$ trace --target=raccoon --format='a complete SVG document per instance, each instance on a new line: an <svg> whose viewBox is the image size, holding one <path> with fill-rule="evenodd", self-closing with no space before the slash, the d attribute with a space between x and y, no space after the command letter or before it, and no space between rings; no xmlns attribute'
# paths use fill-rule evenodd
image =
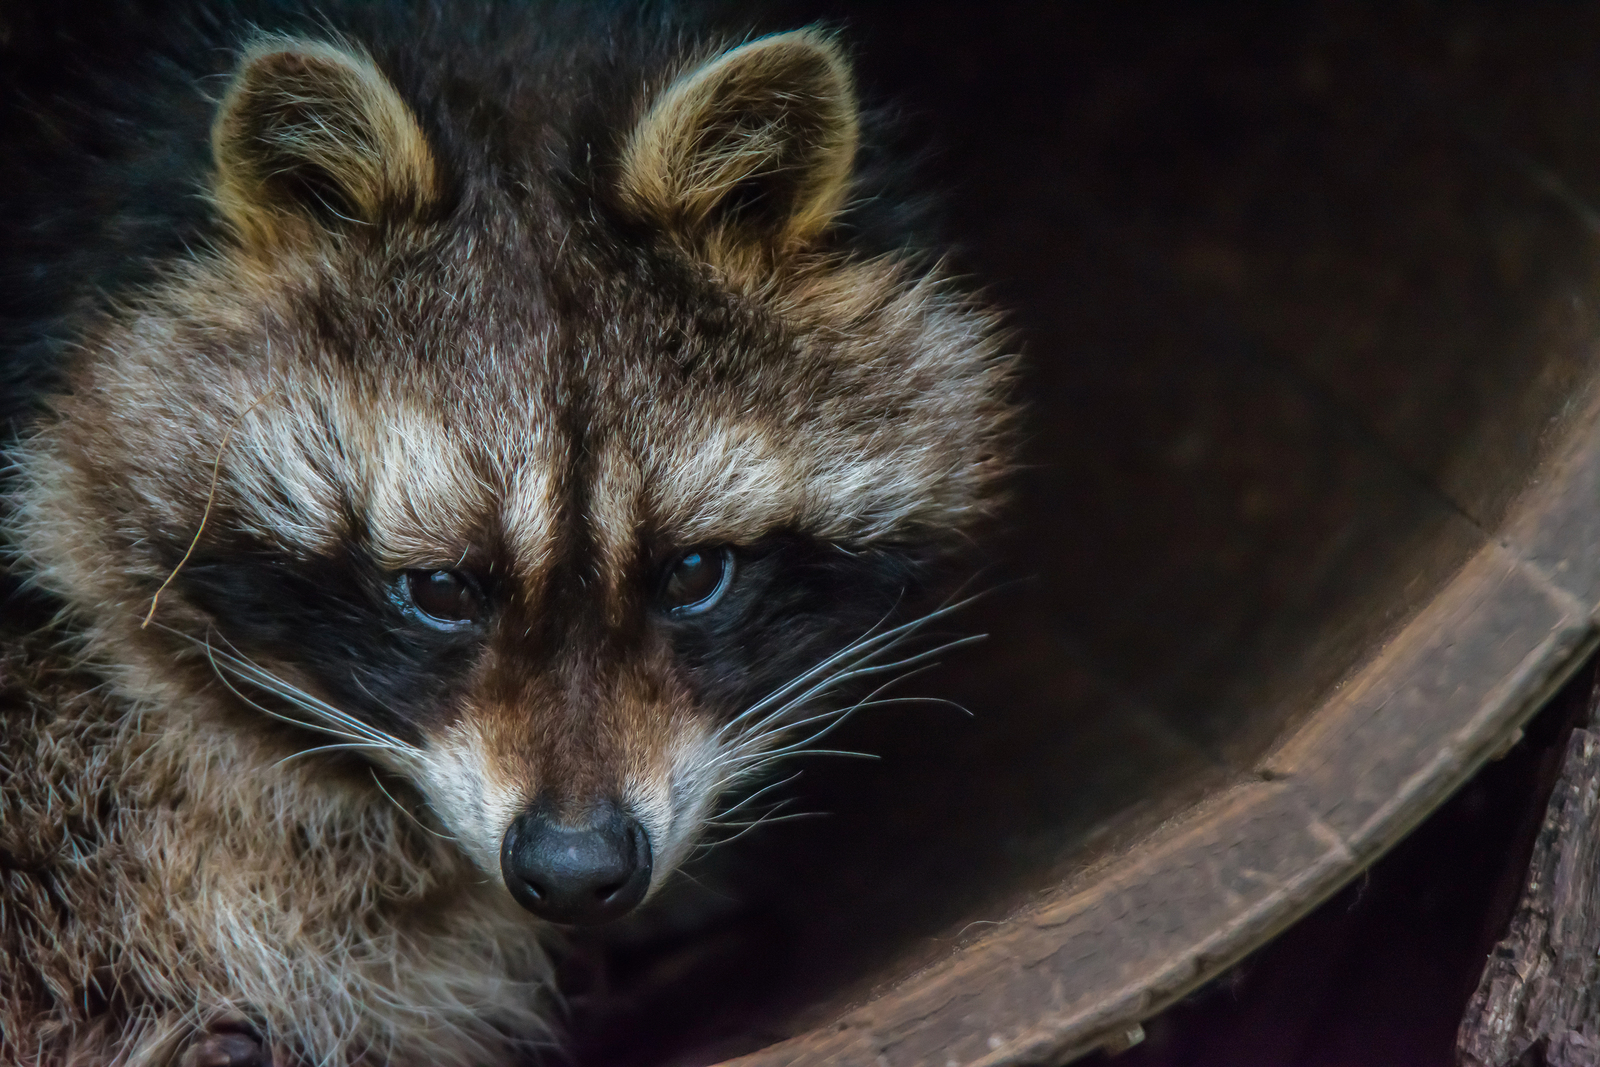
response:
<svg viewBox="0 0 1600 1067"><path fill-rule="evenodd" d="M6 13L5 173L0 198L7 471L0 503L7 557L0 659L0 1062L85 1065L517 1064L553 1039L549 932L630 913L684 863L721 804L835 720L852 689L927 654L906 644L947 608L919 611L973 530L996 510L1013 447L1015 362L990 310L944 275L858 165L863 112L837 35L814 27L759 36L661 7L421 2L177 6L156 17L132 4L105 4L68 34L61 13Z"/></svg>

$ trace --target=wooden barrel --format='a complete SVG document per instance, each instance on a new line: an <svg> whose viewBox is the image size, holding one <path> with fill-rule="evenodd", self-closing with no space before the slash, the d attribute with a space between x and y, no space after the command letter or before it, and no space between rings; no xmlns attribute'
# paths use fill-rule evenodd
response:
<svg viewBox="0 0 1600 1067"><path fill-rule="evenodd" d="M992 637L921 687L960 700L973 717L932 709L885 710L837 741L883 754L881 763L810 767L794 790L833 817L775 827L738 843L739 898L759 913L774 947L683 1013L722 1012L722 1023L649 1062L898 1067L1052 1064L1138 1038L1138 1025L1295 921L1397 841L1498 751L1595 643L1600 584L1600 290L1595 281L1600 221L1600 13L1594 7L1306 4L1227 11L1108 5L898 4L827 7L857 47L865 86L903 105L908 139L948 189L957 262L1009 306L1030 364L1031 444L999 573L1016 575L965 622Z"/></svg>

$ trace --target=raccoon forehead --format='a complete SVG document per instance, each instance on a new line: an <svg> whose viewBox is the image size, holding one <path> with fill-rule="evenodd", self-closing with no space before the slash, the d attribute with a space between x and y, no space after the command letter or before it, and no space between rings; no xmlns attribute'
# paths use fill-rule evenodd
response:
<svg viewBox="0 0 1600 1067"><path fill-rule="evenodd" d="M466 435L461 427L430 413L412 411L389 426L373 450L363 504L367 528L378 563L393 569L440 564L493 540L506 551L513 565L532 575L543 571L556 541L562 476L571 459L566 439L531 420L513 430L504 426L499 434Z"/></svg>
<svg viewBox="0 0 1600 1067"><path fill-rule="evenodd" d="M770 308L736 336L743 357L718 358L734 337L710 339L694 373L662 351L642 316L608 317L609 328L582 338L541 332L468 331L420 347L407 333L371 340L374 350L322 358L314 335L279 347L278 380L238 381L227 388L240 424L224 473L257 530L311 551L332 549L358 524L380 564L396 568L442 563L493 536L531 576L544 568L567 504L578 502L615 574L636 557L643 532L668 542L750 541L781 528L852 542L967 526L985 508L999 465L1003 375L989 321L948 300L933 283L905 286L853 273L858 285L814 294L804 307ZM219 422L198 436L214 442L229 431ZM265 357L247 373L271 373ZM258 393L268 401L241 414Z"/></svg>
<svg viewBox="0 0 1600 1067"><path fill-rule="evenodd" d="M813 424L788 427L750 420L697 425L670 439L657 438L640 449L638 482L644 510L667 536L680 543L749 542L777 530L795 530L826 539L857 542L889 537L911 529L966 521L977 496L963 457L945 455L938 448L920 447L884 435Z"/></svg>
<svg viewBox="0 0 1600 1067"><path fill-rule="evenodd" d="M827 310L826 320L797 323L798 337L788 351L769 353L747 376L692 383L657 383L654 395L634 397L618 432L636 456L644 508L662 528L685 541L745 541L780 528L848 541L951 532L970 526L993 502L1011 428L1005 393L1009 369L989 319L943 297L935 287L928 285L865 297L846 293Z"/></svg>
<svg viewBox="0 0 1600 1067"><path fill-rule="evenodd" d="M289 402L253 415L225 475L251 531L304 551L329 552L348 540L356 523L377 563L391 569L445 564L491 541L526 578L537 579L550 564L564 521L587 525L608 574L627 574L647 533L671 543L750 542L787 528L837 540L868 541L916 527L963 522L975 504L979 474L960 442L918 443L919 434L937 434L929 427L892 422L869 428L800 419L784 425L761 419L710 416L664 421L652 431L596 433L581 445L533 416L486 434L429 407L400 403L380 411L364 405L327 406L314 414ZM582 500L581 515L564 506L570 499Z"/></svg>
<svg viewBox="0 0 1600 1067"><path fill-rule="evenodd" d="M568 444L534 404L509 412L500 397L484 397L481 404L433 402L392 389L380 391L324 381L263 392L261 401L236 413L234 430L213 427L231 440L221 453L220 482L250 533L301 551L329 552L358 534L379 564L393 569L445 563L478 546L491 534L518 560L539 568L555 535L558 484L568 461Z"/></svg>

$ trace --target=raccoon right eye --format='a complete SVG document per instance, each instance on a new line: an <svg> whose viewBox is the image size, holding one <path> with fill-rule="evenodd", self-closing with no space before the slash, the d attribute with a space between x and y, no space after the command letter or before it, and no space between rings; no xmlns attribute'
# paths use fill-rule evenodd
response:
<svg viewBox="0 0 1600 1067"><path fill-rule="evenodd" d="M475 583L467 576L458 572L446 570L411 570L404 572L400 586L404 598L415 611L431 624L452 628L478 621L484 610L483 599Z"/></svg>
<svg viewBox="0 0 1600 1067"><path fill-rule="evenodd" d="M680 616L698 614L709 609L719 600L730 584L734 569L734 555L728 547L712 548L694 548L676 557L666 570L658 597L660 607L670 614Z"/></svg>

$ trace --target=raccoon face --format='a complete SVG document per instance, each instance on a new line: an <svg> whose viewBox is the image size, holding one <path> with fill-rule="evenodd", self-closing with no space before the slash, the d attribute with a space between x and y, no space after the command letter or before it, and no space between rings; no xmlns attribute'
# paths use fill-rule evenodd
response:
<svg viewBox="0 0 1600 1067"><path fill-rule="evenodd" d="M215 123L216 201L232 237L88 338L69 393L26 454L23 543L41 578L79 608L126 687L171 703L174 690L230 728L266 731L306 760L343 760L410 783L459 846L532 912L557 922L601 922L628 911L687 856L722 795L827 728L840 691L893 672L919 624L902 619L937 555L989 509L1006 459L1010 361L999 352L990 317L931 276L895 261L855 259L829 239L849 187L857 115L846 65L829 39L804 31L756 40L679 71L642 102L589 187L548 162L490 180L436 151L411 108L368 58L349 48L274 38L247 52Z"/></svg>

